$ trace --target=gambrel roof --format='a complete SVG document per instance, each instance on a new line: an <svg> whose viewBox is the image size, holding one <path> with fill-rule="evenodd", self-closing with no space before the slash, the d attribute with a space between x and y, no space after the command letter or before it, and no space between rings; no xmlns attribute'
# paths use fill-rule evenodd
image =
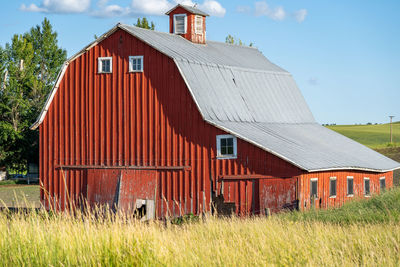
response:
<svg viewBox="0 0 400 267"><path fill-rule="evenodd" d="M379 172L383 172L400 168L400 164L352 140L326 128L318 124L315 120L291 74L285 70L272 63L255 48L210 41L205 44L195 44L178 35L143 29L128 25L118 24L118 25L70 59L66 64L80 55L118 29L122 29L174 60L204 120L211 124L253 144L283 159L304 170L311 172L329 170L361 170ZM57 81L56 85L36 123L31 127L36 128L43 120L59 82Z"/></svg>

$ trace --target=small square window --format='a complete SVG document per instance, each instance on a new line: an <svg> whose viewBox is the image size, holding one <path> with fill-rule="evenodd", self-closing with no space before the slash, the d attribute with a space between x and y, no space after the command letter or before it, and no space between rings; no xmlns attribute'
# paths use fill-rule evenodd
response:
<svg viewBox="0 0 400 267"><path fill-rule="evenodd" d="M314 199L318 197L318 179L316 178L312 178L310 181L310 198L314 198Z"/></svg>
<svg viewBox="0 0 400 267"><path fill-rule="evenodd" d="M352 176L348 176L347 179L347 196L353 196L354 192L354 187L353 178Z"/></svg>
<svg viewBox="0 0 400 267"><path fill-rule="evenodd" d="M364 195L366 196L370 196L370 179L368 178L364 178Z"/></svg>
<svg viewBox="0 0 400 267"><path fill-rule="evenodd" d="M99 57L98 60L98 73L112 73L112 57Z"/></svg>
<svg viewBox="0 0 400 267"><path fill-rule="evenodd" d="M336 197L336 177L332 177L330 178L329 191L330 189L329 193L330 192L329 196L333 198Z"/></svg>
<svg viewBox="0 0 400 267"><path fill-rule="evenodd" d="M143 70L143 56L130 56L129 59L129 71L132 72L142 72Z"/></svg>
<svg viewBox="0 0 400 267"><path fill-rule="evenodd" d="M386 187L385 177L381 177L380 180L380 191L383 192L385 191Z"/></svg>
<svg viewBox="0 0 400 267"><path fill-rule="evenodd" d="M236 137L235 137L231 135L218 135L217 138L217 157L220 158L236 158L237 156L237 142Z"/></svg>

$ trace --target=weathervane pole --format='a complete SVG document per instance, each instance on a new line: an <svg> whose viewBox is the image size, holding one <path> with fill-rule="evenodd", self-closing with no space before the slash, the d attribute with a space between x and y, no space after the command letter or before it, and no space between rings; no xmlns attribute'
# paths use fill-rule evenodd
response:
<svg viewBox="0 0 400 267"><path fill-rule="evenodd" d="M396 116L389 116L390 120L390 142L391 144L393 140L392 137L392 118Z"/></svg>

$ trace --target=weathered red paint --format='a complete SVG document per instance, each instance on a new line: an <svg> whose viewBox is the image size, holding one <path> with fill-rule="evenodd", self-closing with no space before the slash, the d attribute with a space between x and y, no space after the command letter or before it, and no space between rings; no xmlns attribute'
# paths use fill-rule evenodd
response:
<svg viewBox="0 0 400 267"><path fill-rule="evenodd" d="M268 208L275 212L296 200L300 200L300 208L308 208L309 177L318 177L322 180L331 175L342 177L348 172L325 172L308 174L287 162L241 139L237 142L238 159L221 160L216 158L216 135L226 133L203 120L173 60L122 30L118 30L102 41L89 49L70 63L40 128L40 180L43 186L41 197L43 203L48 209L65 210L70 202L77 203L83 198L92 203L111 203L122 174L122 184L127 183L120 195L126 209L133 205L133 201L141 194L156 200L156 213L159 217L180 215L190 213L197 214L210 211L212 199L222 199L222 203L233 204L236 214L262 213ZM113 56L113 74L97 74L97 57ZM128 69L128 57L134 55L144 55L144 72L131 74ZM392 172L381 174L354 172L354 183L357 188L359 177L368 176L376 187L376 177L385 176L388 189L392 184ZM327 203L326 186L321 184L322 203ZM338 196L336 203L342 204L347 198ZM243 177L243 179L222 179L225 177ZM136 169L132 166L149 168Z"/></svg>
<svg viewBox="0 0 400 267"><path fill-rule="evenodd" d="M173 33L174 26L173 25L174 20L173 19L175 14L186 14L187 18L187 30L186 34L179 34L186 39L195 43L204 44L206 43L206 18L205 16L201 16L203 20L203 30L200 34L195 32L195 19L196 15L179 6L173 10L169 15L169 19L170 33Z"/></svg>
<svg viewBox="0 0 400 267"><path fill-rule="evenodd" d="M384 177L386 181L386 188L391 188L393 185L393 172L379 173L356 171L336 171L334 172L323 172L302 174L300 181L300 194L299 199L301 209L308 209L313 206L323 208L338 207L350 200L369 197L369 196L365 196L364 187L364 178L370 178L370 196L377 194L381 192L379 180L380 178ZM318 196L314 201L314 203L311 202L310 193L310 180L313 178L318 178ZM337 188L336 197L329 197L329 183L331 177L335 177L337 182ZM351 197L347 195L347 177L352 175L354 184L354 193Z"/></svg>

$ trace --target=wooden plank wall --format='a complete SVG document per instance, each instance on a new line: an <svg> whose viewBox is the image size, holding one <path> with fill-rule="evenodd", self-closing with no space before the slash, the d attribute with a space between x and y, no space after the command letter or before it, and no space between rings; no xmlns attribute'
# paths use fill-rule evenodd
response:
<svg viewBox="0 0 400 267"><path fill-rule="evenodd" d="M166 210L175 215L192 212L196 214L209 210L212 193L218 194L220 187L217 182L218 175L228 174L260 174L289 175L301 173L299 169L280 159L242 140L238 140L238 158L234 160L216 160L216 135L226 133L204 122L174 62L169 58L122 30L118 30L99 44L93 47L70 63L43 123L40 126L40 179L44 187L41 193L42 202L48 207L64 210L67 206L65 195L76 202L87 193L87 178L84 170L74 170L62 171L56 168L60 165L101 166L191 166L189 171L174 171L170 170L158 171L158 191L160 200L157 204L157 214L166 214ZM132 55L144 55L144 73L129 73L128 68L128 58ZM113 56L113 72L109 74L97 74L97 57Z"/></svg>
<svg viewBox="0 0 400 267"><path fill-rule="evenodd" d="M310 180L313 178L318 178L318 197L315 201L315 206L323 208L336 207L343 205L347 201L359 198L365 198L364 193L364 178L370 178L370 194L372 195L381 193L379 179L384 176L386 180L386 188L388 189L393 186L393 172L380 173L376 173L357 171L336 171L334 172L320 172L303 174L300 183L300 209L309 209L311 204L310 201ZM336 177L337 188L336 197L329 197L329 183L331 177ZM354 192L353 196L347 196L347 176L353 176Z"/></svg>

